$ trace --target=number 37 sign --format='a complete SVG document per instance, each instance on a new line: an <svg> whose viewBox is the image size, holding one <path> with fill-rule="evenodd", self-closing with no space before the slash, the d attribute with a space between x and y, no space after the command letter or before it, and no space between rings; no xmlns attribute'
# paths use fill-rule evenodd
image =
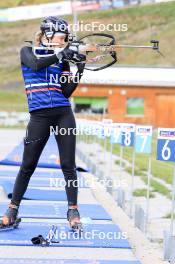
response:
<svg viewBox="0 0 175 264"><path fill-rule="evenodd" d="M175 129L167 128L159 128L158 131L157 152L157 160L168 161L175 161Z"/></svg>

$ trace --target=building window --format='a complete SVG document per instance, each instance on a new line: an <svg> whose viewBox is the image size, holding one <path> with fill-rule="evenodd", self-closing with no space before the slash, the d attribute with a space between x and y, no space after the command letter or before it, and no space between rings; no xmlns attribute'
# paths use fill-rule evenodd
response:
<svg viewBox="0 0 175 264"><path fill-rule="evenodd" d="M144 98L139 98L133 97L131 98L127 98L126 107L126 113L127 115L142 116L144 115Z"/></svg>
<svg viewBox="0 0 175 264"><path fill-rule="evenodd" d="M77 113L82 112L102 113L107 110L107 98L105 97L74 97L75 112Z"/></svg>

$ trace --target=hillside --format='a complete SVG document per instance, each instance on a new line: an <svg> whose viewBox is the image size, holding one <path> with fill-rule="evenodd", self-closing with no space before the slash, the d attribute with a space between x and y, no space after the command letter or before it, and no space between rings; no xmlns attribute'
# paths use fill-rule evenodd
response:
<svg viewBox="0 0 175 264"><path fill-rule="evenodd" d="M174 19L175 15L175 2L168 2L170 3L165 3L143 6L136 6L128 8L85 13L78 16L79 21L83 21L84 24L96 21L100 23L128 24L128 32L120 32L116 31L112 32L121 43L126 44L149 44L149 39L156 38L160 40L160 48L165 57L160 56L158 53L148 50L122 50L118 55L119 61L118 63L125 65L139 65L170 66L175 66L175 56L173 56L174 52L175 40L174 33L175 23ZM2 55L0 63L0 74L1 88L6 88L15 89L21 87L22 78L21 78L19 58L19 51L25 40L31 40L34 34L39 28L39 24L42 19L32 20L20 21L12 23L0 23L0 28L1 32L0 39L0 51ZM80 32L79 36L91 33L89 32ZM72 21L72 17L66 17L70 24Z"/></svg>
<svg viewBox="0 0 175 264"><path fill-rule="evenodd" d="M2 0L0 2L0 8L5 8L12 7L23 6L28 5L41 4L54 2L58 2L62 0L4 0L6 1Z"/></svg>

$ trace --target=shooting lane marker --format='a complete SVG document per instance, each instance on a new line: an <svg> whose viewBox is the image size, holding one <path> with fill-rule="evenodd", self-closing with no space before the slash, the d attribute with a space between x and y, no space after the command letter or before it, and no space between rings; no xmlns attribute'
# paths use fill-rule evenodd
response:
<svg viewBox="0 0 175 264"><path fill-rule="evenodd" d="M169 161L174 162L175 162L175 129L169 128L158 128L157 149L157 160L169 162ZM170 260L173 254L175 246L174 224L174 220L175 202L175 165L173 165L173 173L172 194L172 202L171 215L171 219L170 230L168 231L164 231L164 259L166 260Z"/></svg>
<svg viewBox="0 0 175 264"><path fill-rule="evenodd" d="M136 127L135 147L135 152L140 154L142 153L149 154L148 159L148 163L147 182L147 189L146 208L146 216L145 227L145 231L146 233L148 229L149 215L149 210L150 194L150 190L151 172L151 151L152 133L152 126L142 126L138 125Z"/></svg>

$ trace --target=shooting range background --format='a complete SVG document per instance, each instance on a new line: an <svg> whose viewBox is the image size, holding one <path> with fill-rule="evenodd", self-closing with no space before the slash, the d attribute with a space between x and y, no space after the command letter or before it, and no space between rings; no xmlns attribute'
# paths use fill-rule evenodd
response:
<svg viewBox="0 0 175 264"><path fill-rule="evenodd" d="M173 247L174 240L170 241L172 237L169 233L164 234L163 231L170 230L172 206L171 195L174 162L162 162L156 160L157 150L157 126L174 127L174 100L175 92L174 67L175 63L174 50L175 39L174 32L175 2L168 2L144 5L126 6L120 9L107 7L106 10L98 10L78 13L78 19L85 24L95 21L102 23L128 24L128 32L112 32L120 43L133 44L149 44L149 39L160 39L160 51L165 55L165 58L150 50L122 50L118 55L119 63L116 68L111 69L113 83L112 85L108 79L110 68L105 75L105 70L102 78L102 72L95 73L95 78L87 72L88 79L92 78L93 82L89 84L82 82L74 95L73 106L82 105L85 110L88 104L88 110L76 114L76 118L83 118L87 120L95 119L100 121L104 118L111 118L116 122L130 122L136 124L148 124L154 126L152 141L152 158L146 154L133 154L133 148L122 148L117 144L111 145L108 139L102 139L84 136L79 138L77 148L77 160L91 169L91 173L97 177L105 177L110 175L115 178L119 176L127 182L125 190L121 189L111 198L111 189L102 192L100 188L95 190L99 203L103 205L113 219L113 222L128 232L131 245L134 250L92 249L88 249L77 252L76 248L71 250L64 248L64 258L80 257L79 259L90 256L94 259L112 259L131 260L138 259L143 263L166 263L163 258L169 259L173 263L174 255L167 249ZM0 50L2 55L0 63L0 123L1 129L0 133L1 159L5 157L21 140L25 132L24 128L28 121L27 106L20 69L19 52L25 40L32 40L42 18L36 19L0 23ZM47 258L48 254L54 258L61 257L62 247L56 253L49 249L25 249L21 254L21 248L16 249L12 247L0 247L1 257L15 257L14 252L18 258L27 256L31 258ZM148 220L145 216L146 200L148 196L148 186L150 187L149 212L149 224L146 231L144 224ZM18 1L1 1L0 7L4 8L16 6ZM81 202L96 203L93 196L88 199L83 194L81 189ZM137 205L135 218L131 214L131 205ZM1 187L1 201L7 201L4 191ZM26 1L26 4L37 4L44 3L44 1ZM149 177L149 160L151 160L151 182L148 182ZM100 113L93 111L93 105L99 105ZM71 14L64 17L72 24L73 19ZM134 174L133 199L131 199L131 188ZM135 76L136 83L128 83L132 80L128 76ZM90 32L80 32L80 37ZM1 9L0 14L5 13L5 9ZM134 227L134 220L139 228ZM102 84L97 83L101 78ZM162 120L161 124L156 120ZM86 194L91 190L85 190ZM133 164L135 165L133 175ZM152 73L147 75L148 71Z"/></svg>

